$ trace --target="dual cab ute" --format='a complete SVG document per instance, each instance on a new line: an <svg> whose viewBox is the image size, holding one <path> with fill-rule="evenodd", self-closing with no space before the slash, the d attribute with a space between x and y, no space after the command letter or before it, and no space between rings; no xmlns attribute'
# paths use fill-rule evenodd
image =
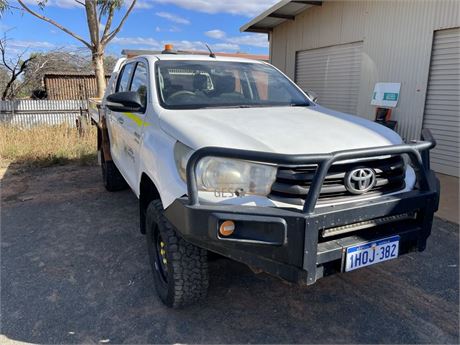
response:
<svg viewBox="0 0 460 345"><path fill-rule="evenodd" d="M205 298L208 286L208 251L233 259L291 282L308 285L329 274L350 271L392 259L409 252L425 250L439 198L439 183L429 167L429 151L436 144L428 131L423 131L424 141L406 143L392 130L362 118L327 109L319 105L277 69L267 63L235 58L170 54L149 54L119 61L113 73L99 111L93 112L92 119L98 126L98 142L104 185L111 192L130 186L139 199L141 232L145 234L156 289L161 300L169 307L181 307Z"/></svg>

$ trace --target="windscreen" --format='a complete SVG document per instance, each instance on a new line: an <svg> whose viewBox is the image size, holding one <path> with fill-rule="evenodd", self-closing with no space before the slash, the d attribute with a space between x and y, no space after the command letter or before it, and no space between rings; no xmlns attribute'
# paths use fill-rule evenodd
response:
<svg viewBox="0 0 460 345"><path fill-rule="evenodd" d="M266 64L217 61L177 61L157 61L156 66L156 74L160 104L166 109L189 109L214 108L285 106L308 106L309 102L305 95L288 79L274 68Z"/></svg>

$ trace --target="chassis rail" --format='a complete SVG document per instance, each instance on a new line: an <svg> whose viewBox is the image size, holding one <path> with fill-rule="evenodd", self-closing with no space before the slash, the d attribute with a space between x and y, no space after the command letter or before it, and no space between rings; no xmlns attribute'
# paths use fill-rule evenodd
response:
<svg viewBox="0 0 460 345"><path fill-rule="evenodd" d="M311 164L317 164L318 166L305 202L303 209L303 213L308 214L313 214L321 189L323 183L328 171L334 162L340 161L388 155L398 155L407 154L411 160L419 185L420 191L428 191L430 187L428 181L426 173L429 169L429 151L436 146L436 142L429 129L422 129L422 141L416 141L409 144L403 144L370 148L346 150L325 154L291 155L215 147L208 147L202 148L193 153L189 160L186 168L189 203L192 207L199 205L198 190L196 176L196 166L201 159L208 156L239 159L256 162L287 166L299 166Z"/></svg>

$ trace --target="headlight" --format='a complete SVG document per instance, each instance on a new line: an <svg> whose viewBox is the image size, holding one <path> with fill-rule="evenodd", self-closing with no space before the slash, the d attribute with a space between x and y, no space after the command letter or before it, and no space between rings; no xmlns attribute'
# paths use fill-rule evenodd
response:
<svg viewBox="0 0 460 345"><path fill-rule="evenodd" d="M240 195L248 194L265 196L270 193L272 185L276 181L277 168L269 165L253 163L236 159L230 159L214 157L205 157L198 162L196 170L197 182L198 190L203 191L222 193L230 193ZM174 148L174 156L178 172L183 181L186 181L186 170L187 164L194 150L178 141Z"/></svg>
<svg viewBox="0 0 460 345"><path fill-rule="evenodd" d="M206 191L224 193L234 193L238 195L243 195L248 194L265 196L269 194L272 186L276 178L277 168L273 166L248 162L242 160L211 157L205 157L198 163L196 171L198 188L199 190Z"/></svg>

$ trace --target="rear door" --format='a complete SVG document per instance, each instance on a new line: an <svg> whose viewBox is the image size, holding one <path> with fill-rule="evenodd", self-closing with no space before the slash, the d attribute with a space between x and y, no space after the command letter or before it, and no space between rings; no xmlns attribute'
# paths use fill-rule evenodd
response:
<svg viewBox="0 0 460 345"><path fill-rule="evenodd" d="M149 104L152 103L148 101L150 87L149 86L149 80L148 65L146 61L138 61L135 66L129 87L129 91L137 92L139 94L143 108L137 112L127 112L123 113L123 133L122 137L124 149L122 155L124 175L127 181L132 187L136 184L139 167L139 154L141 138L142 138L143 128L146 124L144 122L147 113L151 110Z"/></svg>
<svg viewBox="0 0 460 345"><path fill-rule="evenodd" d="M124 170L122 164L123 164L124 140L123 138L124 130L123 126L125 121L124 113L112 111L106 108L106 116L110 124L108 127L109 129L111 152L112 157L115 163L120 170ZM128 91L132 77L132 74L136 63L129 63L123 66L119 74L115 90L115 93L118 92Z"/></svg>

